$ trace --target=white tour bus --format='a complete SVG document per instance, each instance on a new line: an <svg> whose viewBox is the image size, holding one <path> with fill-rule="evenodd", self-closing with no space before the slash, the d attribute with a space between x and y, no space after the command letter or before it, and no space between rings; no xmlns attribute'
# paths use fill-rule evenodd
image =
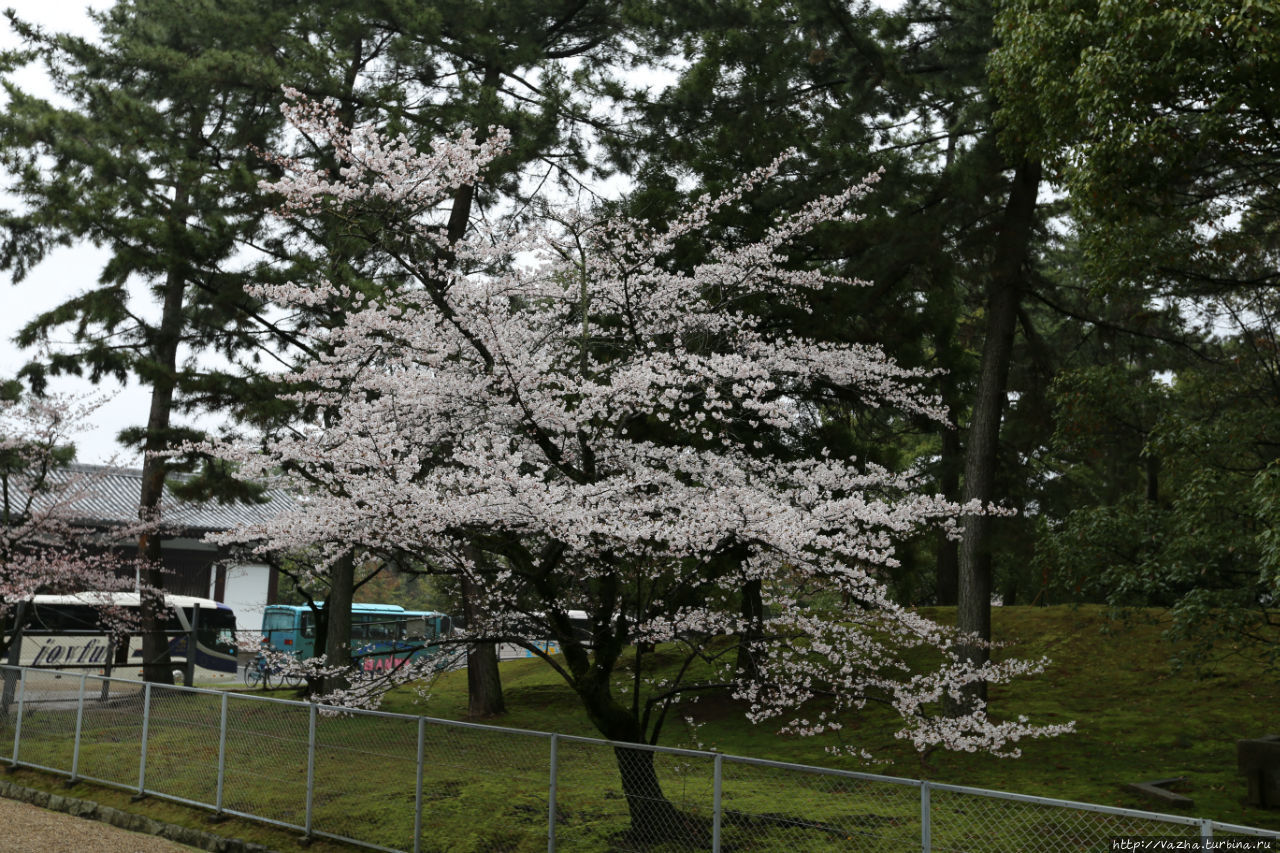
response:
<svg viewBox="0 0 1280 853"><path fill-rule="evenodd" d="M141 598L137 592L87 592L67 595L38 595L22 604L25 627L15 662L13 650L5 663L78 673L103 674L126 679L142 678L142 639L136 630L131 634L127 651L115 648L101 620L101 612L106 606L136 611ZM205 683L234 679L237 674L234 613L227 605L210 599L179 595L165 595L167 615L165 626L176 684L184 682L189 670L193 681ZM188 664L188 646L193 636L195 648L194 668Z"/></svg>

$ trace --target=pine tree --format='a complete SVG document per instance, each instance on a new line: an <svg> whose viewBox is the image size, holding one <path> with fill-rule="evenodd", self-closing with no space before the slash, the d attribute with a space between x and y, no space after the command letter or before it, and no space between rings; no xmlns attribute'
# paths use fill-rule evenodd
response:
<svg viewBox="0 0 1280 853"><path fill-rule="evenodd" d="M810 251L846 263L871 283L814 306L815 321L831 339L863 340L892 328L886 347L906 362L940 364L953 371L939 383L960 429L940 428L930 454L911 435L926 425L879 421L879 413L828 411L831 425L822 438L841 450L854 446L871 458L894 451L937 456L937 481L952 497L987 502L996 499L1010 370L1038 240L1040 167L1034 159L1009 155L998 147L984 62L994 42L990 2L912 2L895 13L801 0L739 4L727 20L699 20L696 12L680 18L692 28L683 40L668 39L692 64L684 79L649 109L657 130L648 169L658 187L669 187L661 175L688 168L708 187L788 145L799 147L816 173L835 181L850 178L849 168L885 167L884 192L896 201L868 230L870 239L836 233ZM943 602L960 598L963 627L988 637L993 517L967 520L959 553L945 539L937 544L935 592ZM761 217L759 209L744 214L743 229ZM794 202L776 196L766 202L783 206Z"/></svg>
<svg viewBox="0 0 1280 853"><path fill-rule="evenodd" d="M101 42L45 32L9 16L32 58L43 63L64 107L30 96L6 80L10 104L0 119L0 157L12 178L8 190L21 201L21 209L3 215L0 263L18 281L53 248L86 240L106 249L110 257L95 281L87 281L81 294L31 320L18 335L23 346L67 334L72 342L21 371L36 390L43 390L49 376L67 373L123 382L133 378L151 391L146 424L120 437L145 453L139 515L157 515L165 474L176 464L157 455L196 435L175 422L176 412L219 409L230 391L212 380L192 359L206 352L235 358L271 331L258 306L243 295L244 252L260 231L265 205L256 190L252 148L268 145L280 123L270 93L279 83L274 38L281 23L263 3L221 0L176 3L165 0L128 0L94 17L101 29ZM158 596L143 608L146 678L168 682L167 643L159 629ZM146 534L138 542L139 557L158 566L161 540ZM150 570L146 586L162 589L161 572Z"/></svg>

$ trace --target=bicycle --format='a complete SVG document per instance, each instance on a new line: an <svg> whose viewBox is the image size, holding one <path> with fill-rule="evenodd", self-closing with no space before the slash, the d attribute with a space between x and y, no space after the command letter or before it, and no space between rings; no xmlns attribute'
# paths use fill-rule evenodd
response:
<svg viewBox="0 0 1280 853"><path fill-rule="evenodd" d="M282 687L292 689L300 687L304 680L302 676L293 671L282 671L274 667L269 666L265 658L260 656L251 664L245 667L243 678L247 687L256 688L261 685L263 690L269 690Z"/></svg>
<svg viewBox="0 0 1280 853"><path fill-rule="evenodd" d="M245 666L243 676L245 684L252 689L261 685L264 690L271 689L271 682L272 674L268 669L264 658L258 657L251 663Z"/></svg>

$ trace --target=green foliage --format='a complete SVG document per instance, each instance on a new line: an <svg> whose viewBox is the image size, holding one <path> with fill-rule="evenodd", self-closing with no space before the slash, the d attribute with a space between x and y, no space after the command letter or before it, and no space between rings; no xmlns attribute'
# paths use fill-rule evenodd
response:
<svg viewBox="0 0 1280 853"><path fill-rule="evenodd" d="M0 158L21 207L0 214L0 264L18 282L53 249L88 241L108 251L96 280L86 279L80 294L28 321L16 339L21 346L60 342L21 370L32 389L42 392L51 376L74 373L94 381L135 379L152 391L153 404L147 424L123 433L124 442L156 452L203 434L171 424L171 410L235 408L239 383L224 370L218 383L186 359L214 352L234 361L243 350L260 346L262 330L256 305L243 293L243 254L263 233L267 202L256 192L260 166L252 149L267 146L280 126L274 93L281 80L278 34L286 30L279 5L223 0L174 3L167 0L128 0L94 16L102 34L98 42L36 29L9 14L9 22L51 78L59 99L50 103L21 91L11 78L3 81L9 102L0 117Z"/></svg>
<svg viewBox="0 0 1280 853"><path fill-rule="evenodd" d="M1280 11L1271 3L1220 1L1126 3L1098 0L1010 0L996 20L1002 43L990 61L1007 145L1035 150L1051 165L1055 179L1066 187L1087 228L1088 257L1096 274L1113 281L1141 281L1174 271L1203 288L1225 267L1239 267L1227 277L1240 281L1274 276L1275 214L1274 170L1280 156L1273 118L1280 103L1273 82L1280 73Z"/></svg>
<svg viewBox="0 0 1280 853"><path fill-rule="evenodd" d="M261 484L247 482L236 477L234 467L221 460L205 460L194 476L169 482L169 491L178 499L184 501L228 503L232 502L255 503L265 503L270 500Z"/></svg>
<svg viewBox="0 0 1280 853"><path fill-rule="evenodd" d="M398 604L410 610L438 610L454 616L459 614L457 592L450 589L449 577L436 575L420 575L388 568L376 574L360 585L353 598L357 602Z"/></svg>
<svg viewBox="0 0 1280 853"><path fill-rule="evenodd" d="M1275 357L1276 196L1273 175L1280 158L1272 117L1279 105L1272 81L1280 72L1280 29L1275 4L1198 0L1188 3L1114 3L1103 0L1010 0L996 19L1002 45L990 57L1004 145L1037 152L1068 196L1079 223L1081 273L1095 295L1125 300L1134 319L1164 314L1175 322L1135 329L1171 344L1127 363L1119 353L1055 387L1058 423L1051 452L1061 461L1062 481L1053 485L1063 510L1044 520L1038 563L1061 591L1119 605L1161 604L1172 608L1174 634L1198 639L1193 658L1228 649L1243 636L1258 635L1276 613L1267 471L1277 460Z"/></svg>
<svg viewBox="0 0 1280 853"><path fill-rule="evenodd" d="M1081 505L1057 519L1046 519L1037 562L1060 593L1079 600L1105 601L1116 607L1161 606L1171 608L1173 636L1196 641L1182 654L1186 660L1203 660L1230 649L1243 638L1270 636L1265 627L1280 617L1275 578L1275 454L1280 442L1275 415L1277 402L1269 372L1245 340L1225 341L1223 361L1182 368L1169 382L1112 369L1080 371L1056 385L1060 422L1055 448L1064 464L1059 491L1076 495ZM1272 662L1280 661L1279 647L1271 649Z"/></svg>
<svg viewBox="0 0 1280 853"><path fill-rule="evenodd" d="M1273 462L1253 478L1251 492L1257 528L1256 542L1259 552L1261 571L1261 582L1275 601L1280 601L1280 463Z"/></svg>

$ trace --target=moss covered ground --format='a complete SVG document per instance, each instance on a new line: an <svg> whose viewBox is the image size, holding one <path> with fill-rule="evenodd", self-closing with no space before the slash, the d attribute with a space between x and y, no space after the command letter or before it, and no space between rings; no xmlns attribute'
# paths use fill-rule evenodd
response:
<svg viewBox="0 0 1280 853"><path fill-rule="evenodd" d="M1225 649L1213 662L1177 669L1169 663L1176 648L1164 639L1165 622L1156 611L1131 613L1126 620L1112 619L1104 607L995 607L993 614L993 638L1004 645L996 654L1030 658L1049 657L1054 663L1041 675L993 689L990 699L995 716L1024 714L1041 723L1076 721L1075 734L1026 742L1020 759L936 751L923 760L907 743L894 739L894 719L876 708L848 724L839 738L780 737L773 728L747 724L740 706L728 700L703 701L689 710L694 726L678 718L664 732L663 745L712 749L731 754L928 780L1137 809L1183 813L1227 822L1280 829L1280 811L1245 806L1245 784L1236 767L1236 740L1280 733L1280 673L1264 671L1250 648ZM508 713L487 723L592 736L596 734L564 685L538 660L502 664ZM390 696L385 709L466 720L465 673L455 673L437 684L426 706L407 693ZM1182 776L1188 781L1174 787L1195 802L1191 810L1172 810L1123 789L1125 783ZM831 756L827 747L849 746L868 749L880 763ZM927 611L940 621L951 621L954 612L941 608Z"/></svg>

